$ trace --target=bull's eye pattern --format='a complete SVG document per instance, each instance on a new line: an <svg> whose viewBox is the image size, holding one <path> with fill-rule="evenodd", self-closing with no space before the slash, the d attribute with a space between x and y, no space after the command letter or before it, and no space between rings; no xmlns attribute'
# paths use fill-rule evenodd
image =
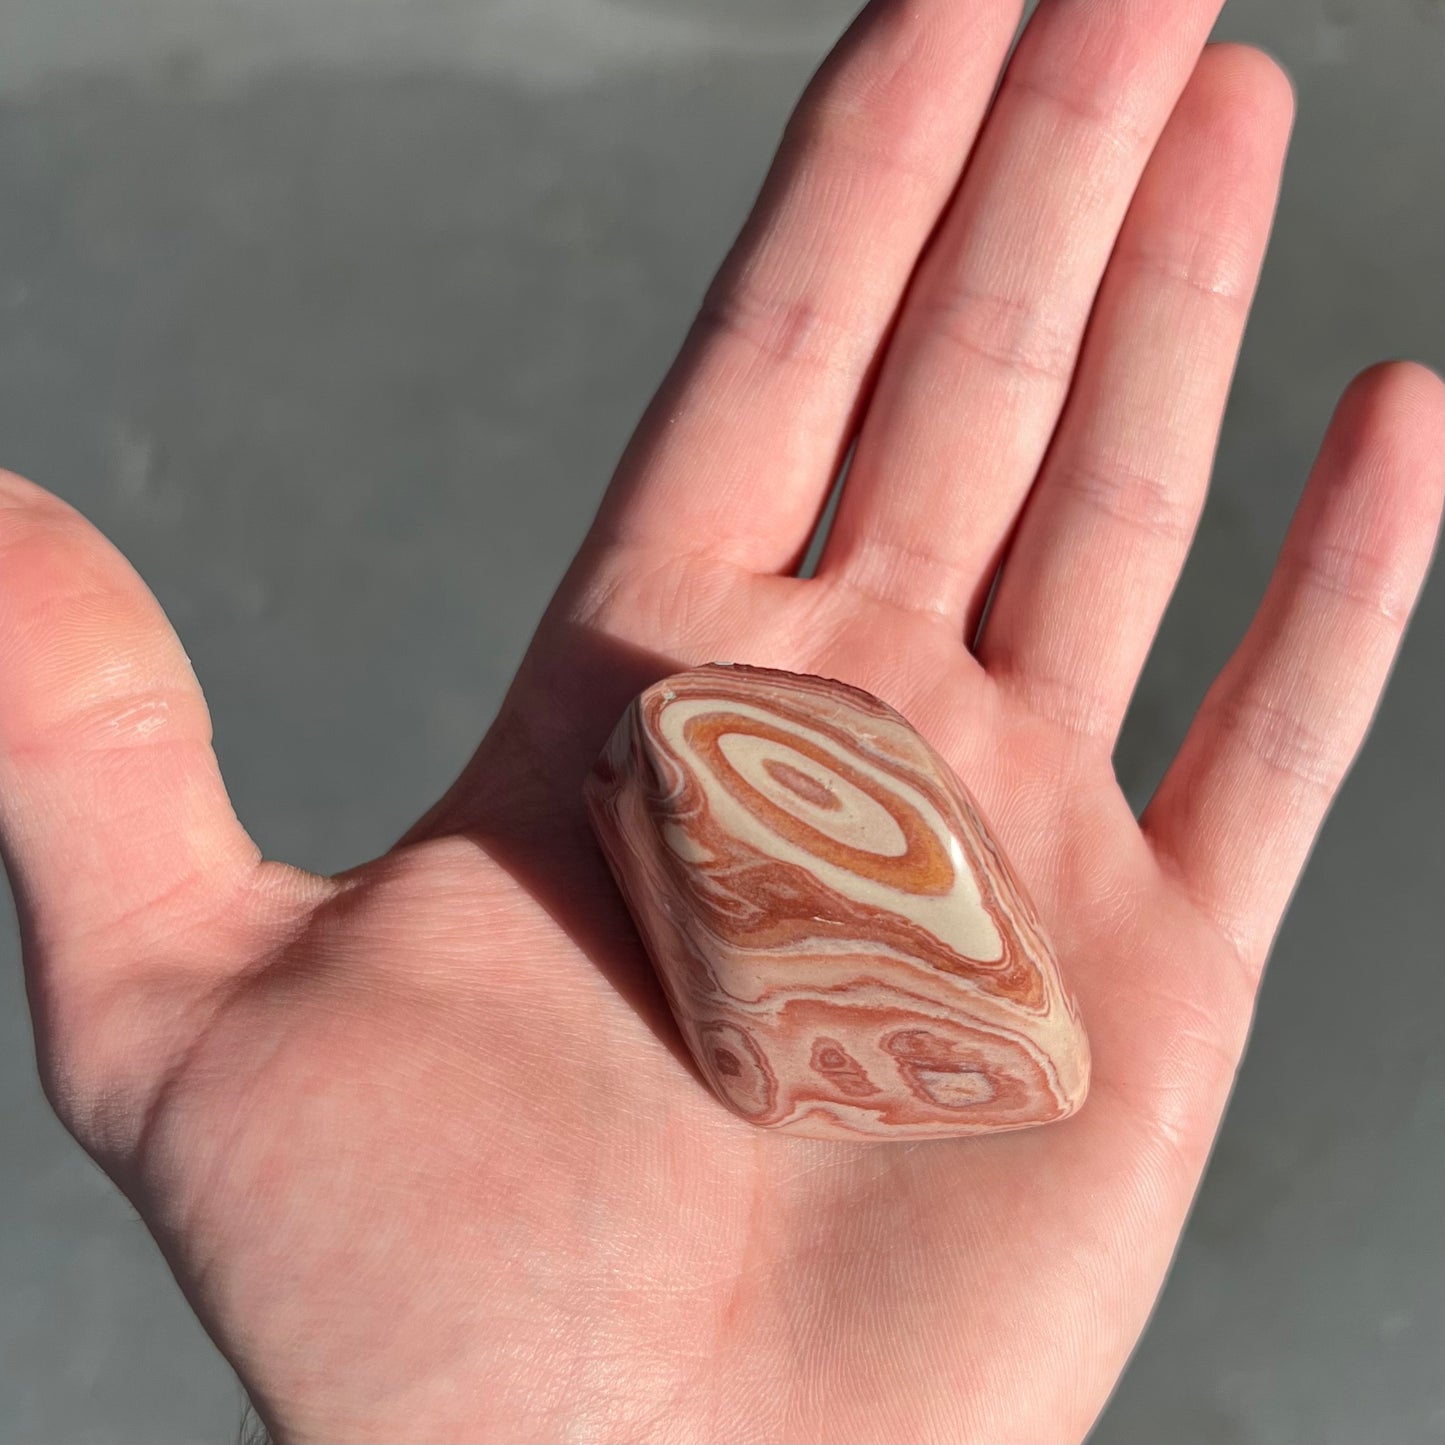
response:
<svg viewBox="0 0 1445 1445"><path fill-rule="evenodd" d="M830 680L739 666L707 666L671 677L645 690L626 711L587 781L586 796L592 823L702 1075L728 1107L755 1124L810 1136L874 1139L983 1133L1047 1122L1073 1113L1088 1091L1089 1057L1086 1037L1036 913L960 780L900 715L872 695Z"/></svg>

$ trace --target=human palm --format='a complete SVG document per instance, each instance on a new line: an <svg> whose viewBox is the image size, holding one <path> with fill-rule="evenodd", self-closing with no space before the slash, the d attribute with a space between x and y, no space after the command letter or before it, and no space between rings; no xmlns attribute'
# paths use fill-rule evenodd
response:
<svg viewBox="0 0 1445 1445"><path fill-rule="evenodd" d="M1121 797L1109 756L1130 692L1188 545L1265 232L1289 118L1287 85L1257 53L1202 44L1211 5L1142 5L1111 22L1045 0L989 106L1015 15L1006 7L877 5L864 15L809 91L757 210L629 453L492 729L456 785L392 852L333 880L260 860L226 805L195 680L153 601L124 563L64 504L13 478L0 494L0 825L20 909L43 1080L64 1121L132 1198L273 1431L288 1439L1032 1440L1080 1437L1112 1388L1161 1283L1232 1081L1267 945L1325 808L1362 736L1426 565L1439 507L1440 383L1417 367L1376 368L1342 402L1256 624L1219 680L1142 822ZM778 1137L733 1118L698 1082L585 823L579 800L584 771L631 694L669 669L730 659L834 677L876 692L916 724L974 791L1047 922L1090 1033L1095 1069L1087 1106L1064 1124L991 1138L864 1146ZM851 468L816 577L796 573L831 482L851 446Z"/></svg>

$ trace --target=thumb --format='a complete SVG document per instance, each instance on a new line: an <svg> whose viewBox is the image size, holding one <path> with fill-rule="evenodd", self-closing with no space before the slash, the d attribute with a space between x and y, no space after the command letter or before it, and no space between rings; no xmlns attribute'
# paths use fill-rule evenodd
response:
<svg viewBox="0 0 1445 1445"><path fill-rule="evenodd" d="M72 508L35 485L0 471L0 849L14 890L42 1054L51 1027L89 998L134 984L137 970L164 968L177 942L217 916L257 873L258 854L230 808L212 749L209 714L184 652L153 596L121 555Z"/></svg>

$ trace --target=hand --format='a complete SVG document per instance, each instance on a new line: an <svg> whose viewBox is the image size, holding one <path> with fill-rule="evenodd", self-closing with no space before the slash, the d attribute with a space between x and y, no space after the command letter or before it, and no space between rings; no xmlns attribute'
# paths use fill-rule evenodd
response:
<svg viewBox="0 0 1445 1445"><path fill-rule="evenodd" d="M1216 7L1207 0L1041 6L988 109L1018 6L879 3L866 12L809 89L756 211L632 447L491 731L449 795L388 855L331 880L260 859L226 804L201 696L174 636L137 577L73 510L18 478L0 489L0 827L20 911L42 1077L61 1118L132 1199L273 1432L288 1439L987 1441L1078 1438L1095 1418L1146 1319L1195 1190L1243 1046L1264 955L1322 816L1364 733L1426 566L1441 501L1442 387L1430 373L1403 364L1367 372L1342 400L1255 624L1213 689L1141 823L1120 796L1109 757L1131 691L1190 539L1270 214L1292 109L1287 81L1257 52L1201 46ZM986 1139L864 1147L769 1136L728 1115L695 1080L578 806L582 774L630 694L666 671L716 658L821 673L874 690L918 725L975 791L1047 920L1092 1037L1094 1089L1078 1117L1045 1129ZM794 575L841 458L857 437L844 497L815 579Z"/></svg>

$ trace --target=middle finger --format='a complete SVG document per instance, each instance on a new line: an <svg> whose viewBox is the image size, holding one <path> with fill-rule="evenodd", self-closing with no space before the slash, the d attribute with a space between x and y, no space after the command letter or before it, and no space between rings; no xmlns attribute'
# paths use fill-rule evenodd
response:
<svg viewBox="0 0 1445 1445"><path fill-rule="evenodd" d="M971 635L1005 540L1031 484L1061 410L1098 284L1143 167L1203 47L1221 0L1044 0L1018 45L957 195L916 274L866 419L817 575L904 609L942 614Z"/></svg>

